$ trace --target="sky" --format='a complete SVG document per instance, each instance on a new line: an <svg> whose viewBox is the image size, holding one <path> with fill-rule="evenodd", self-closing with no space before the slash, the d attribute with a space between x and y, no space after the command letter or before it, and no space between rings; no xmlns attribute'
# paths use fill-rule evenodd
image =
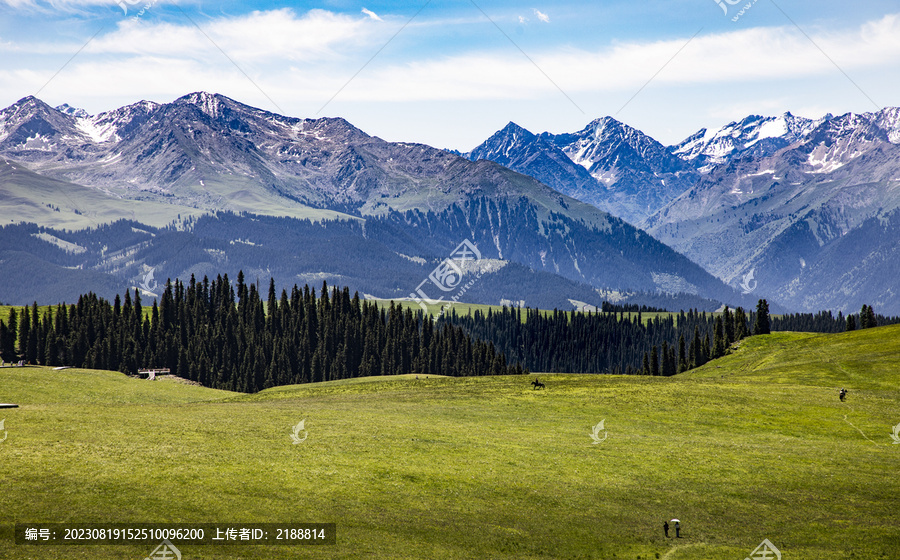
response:
<svg viewBox="0 0 900 560"><path fill-rule="evenodd" d="M900 5L894 0L817 0L595 0L591 1L425 0L418 2L331 0L316 2L160 0L0 0L0 108L31 94L54 106L66 103L95 114L142 100L168 102L194 91L216 92L255 107L299 118L343 117L367 133L391 141L420 142L441 148L469 151L511 121L535 132L576 132L598 117L611 116L670 146L705 127L715 129L752 114L777 115L787 112L810 118L900 106Z"/></svg>

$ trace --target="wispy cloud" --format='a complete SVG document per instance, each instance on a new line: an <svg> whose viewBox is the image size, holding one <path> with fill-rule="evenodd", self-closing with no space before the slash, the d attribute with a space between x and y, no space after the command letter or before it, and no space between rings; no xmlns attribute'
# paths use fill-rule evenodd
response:
<svg viewBox="0 0 900 560"><path fill-rule="evenodd" d="M360 53L367 53L389 33L371 17L361 18L318 9L299 16L289 8L212 20L203 28L231 57L267 68L279 68L278 81L294 73L304 74L309 88L308 64L314 65L318 84L346 74L346 68L332 67L335 62L355 64ZM531 62L504 49L441 55L408 56L380 66L359 82L358 95L392 98L435 99L485 97L532 97L555 88L537 77ZM653 82L661 84L699 84L795 78L833 73L835 68L809 41L791 26L739 30L698 36ZM590 50L563 47L531 51L529 55L566 90L628 90L645 82L650 68L654 71L685 43L685 37L662 41L621 43L604 49ZM210 42L191 24L122 20L114 31L98 36L73 64L98 72L97 79L110 74L102 68L131 64L132 57L148 60L165 60L177 67L193 65L212 69L219 57ZM890 15L849 31L812 33L817 43L844 69L893 64L900 58L900 15ZM73 53L80 45L73 42L23 44L5 41L0 50L33 53ZM174 91L182 87L174 79L164 79ZM112 61L107 57L116 55L128 57ZM6 63L7 72L15 69L17 65Z"/></svg>
<svg viewBox="0 0 900 560"><path fill-rule="evenodd" d="M791 26L753 29L697 36L654 80L654 84L691 85L772 81L832 75L835 67L807 39ZM385 68L361 81L350 95L410 100L415 99L527 99L542 96L553 91L553 86L535 75L533 65L527 60L500 51L464 54L411 62ZM654 72L685 44L686 37L671 40L642 43L624 43L600 51L588 51L572 48L530 53L536 64L552 75L565 91L628 91L645 83L649 72ZM822 33L815 36L817 42L846 70L896 63L900 56L900 16L889 16L842 33Z"/></svg>
<svg viewBox="0 0 900 560"><path fill-rule="evenodd" d="M545 23L550 23L550 18L547 14L540 11L536 9L533 9L534 13L537 18L541 21Z"/></svg>
<svg viewBox="0 0 900 560"><path fill-rule="evenodd" d="M363 7L361 11L361 12L369 17L374 20L379 21L383 21L381 17L380 17L374 12L364 7Z"/></svg>
<svg viewBox="0 0 900 560"><path fill-rule="evenodd" d="M384 29L374 20L316 9L298 16L290 8L211 20L203 28L231 57L263 69L278 69L271 81L290 83L295 75L303 78L295 84L306 92L316 89L312 81L328 90L348 72L335 62L355 63L356 57L384 39ZM348 89L347 96L386 100L535 98L555 89L540 77L528 59L500 50L407 58L377 67ZM741 30L698 36L653 82L657 84L693 84L758 81L821 75L834 72L833 64L791 26ZM219 56L208 40L190 24L122 20L114 31L97 37L73 63L81 80L94 84L131 65L151 63L146 75L162 81L172 92L192 90L197 79L183 80L195 70L166 72L165 67L203 69L198 76L214 73ZM649 69L655 70L685 43L684 37L663 41L622 43L605 49L589 51L568 47L533 51L529 55L567 91L608 91L633 89L646 81ZM816 41L846 70L886 63L895 64L900 57L900 15L891 15L849 31L813 34ZM28 45L6 43L2 50L35 53L72 53L81 45L44 42ZM6 64L6 72L25 72L27 68ZM316 71L316 80L309 80L309 71ZM108 61L113 54L128 57Z"/></svg>

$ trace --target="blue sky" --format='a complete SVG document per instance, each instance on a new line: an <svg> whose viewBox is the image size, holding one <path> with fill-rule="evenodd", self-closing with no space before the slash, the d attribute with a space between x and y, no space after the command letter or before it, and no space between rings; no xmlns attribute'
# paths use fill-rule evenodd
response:
<svg viewBox="0 0 900 560"><path fill-rule="evenodd" d="M439 147L469 150L511 120L535 132L572 132L601 116L612 116L670 145L703 127L718 127L751 114L775 115L788 111L810 118L900 105L900 6L894 1L706 0L596 0L591 2L478 0L403 2L339 0L309 3L166 0L0 0L0 106L7 106L27 95L35 95L54 106L66 102L95 114L144 99L165 103L192 91L218 92L253 106L297 117L342 116L368 133L393 141L423 142Z"/></svg>

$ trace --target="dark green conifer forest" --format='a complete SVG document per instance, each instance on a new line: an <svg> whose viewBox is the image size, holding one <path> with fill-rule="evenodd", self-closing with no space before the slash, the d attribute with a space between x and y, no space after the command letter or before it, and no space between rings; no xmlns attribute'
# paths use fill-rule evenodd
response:
<svg viewBox="0 0 900 560"><path fill-rule="evenodd" d="M769 316L767 300L760 300L754 314L739 308L714 314L693 310L672 314L654 313L652 320L643 320L644 308L635 306L630 312L607 305L601 312L572 312L511 308L461 315L452 310L439 318L392 303L386 308L324 283L318 293L307 285L277 292L274 279L270 279L266 297L240 273L233 287L227 275L200 281L168 281L161 296L146 313L138 290L109 301L88 292L73 305L60 304L41 315L38 305L11 310L6 322L0 320L0 358L6 361L21 360L29 364L115 370L134 375L139 369L167 368L174 374L212 388L251 392L282 385L408 373L425 375L466 376L520 374L530 371L570 373L604 373L670 376L702 365L729 352L733 344L751 334L764 335L772 331L838 332L900 322L900 318L876 315L871 306L863 306L858 317L827 313Z"/></svg>
<svg viewBox="0 0 900 560"><path fill-rule="evenodd" d="M122 300L117 295L113 304L89 292L72 305L61 305L39 317L37 305L10 319L18 324L18 352L13 352L10 335L4 334L0 343L6 359L21 358L25 363L113 370L135 375L140 368L169 368L171 373L213 388L250 392L281 385L403 373L457 376L515 374L524 372L521 367L509 365L490 343L473 339L457 326L436 323L428 316L392 304L385 310L344 290L323 285L317 297L315 289L296 287L278 295L271 280L265 304L255 284L246 284L240 273L235 287L222 275L212 281L168 282L158 304L154 299L149 316L145 316L139 292L127 292ZM2 333L9 333L11 327L2 325Z"/></svg>

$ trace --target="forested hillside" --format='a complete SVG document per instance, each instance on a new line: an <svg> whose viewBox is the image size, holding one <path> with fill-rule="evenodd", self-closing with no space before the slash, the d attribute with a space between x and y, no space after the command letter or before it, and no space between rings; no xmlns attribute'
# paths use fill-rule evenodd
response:
<svg viewBox="0 0 900 560"><path fill-rule="evenodd" d="M247 392L283 385L405 373L452 376L519 374L531 371L566 373L603 373L671 376L703 365L730 352L732 344L752 334L763 335L775 330L840 332L898 323L900 318L877 315L871 306L864 306L858 315L800 314L769 317L768 302L760 299L755 312L725 308L721 314L691 311L670 314L655 312L645 322L641 311L617 311L569 312L505 307L461 315L453 309L435 319L414 306L389 305L385 307L324 283L319 293L308 285L278 292L271 277L265 302L255 283L247 283L241 271L233 288L226 273L213 280L168 281L159 299L147 310L137 289L109 301L90 292L80 297L75 305L11 308L4 321L0 316L0 356L5 361L111 370L132 374L143 368L169 368L172 373L208 387Z"/></svg>
<svg viewBox="0 0 900 560"><path fill-rule="evenodd" d="M279 299L272 280L265 305L254 284L246 284L241 273L234 289L226 276L212 280L167 283L159 304L154 300L149 317L144 313L139 291L110 302L91 293L80 297L77 304L56 306L55 313L38 314L37 305L25 309L21 316L11 315L10 325L0 324L0 348L6 360L22 357L27 363L55 366L62 365L136 373L139 368L169 368L172 373L214 388L253 392L272 386L401 373L459 376L524 373L520 367L511 367L491 344L472 339L459 327L435 324L431 317L392 305L387 311L348 292L323 285L318 298L315 289L294 287L290 294L283 290ZM19 353L13 346L16 331Z"/></svg>

